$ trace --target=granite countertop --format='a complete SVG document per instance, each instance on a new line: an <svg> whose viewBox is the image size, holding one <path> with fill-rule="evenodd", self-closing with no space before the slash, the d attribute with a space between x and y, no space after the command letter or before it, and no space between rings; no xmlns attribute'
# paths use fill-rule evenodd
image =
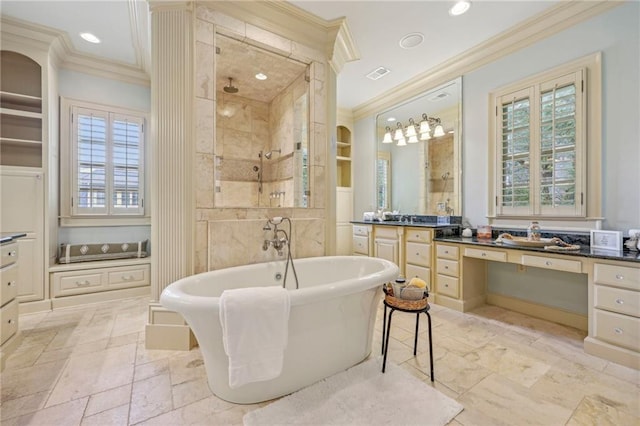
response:
<svg viewBox="0 0 640 426"><path fill-rule="evenodd" d="M497 243L492 239L465 238L458 236L436 236L435 241L442 242L460 243L477 246L518 250L533 252L549 253L560 254L570 256L584 257L635 262L640 263L640 252L626 250L620 251L615 251L592 249L587 245L581 245L581 249L573 251L547 250L543 248L528 247L508 246L501 243Z"/></svg>
<svg viewBox="0 0 640 426"><path fill-rule="evenodd" d="M3 233L1 234L0 235L0 244L3 244L11 242L16 239L18 238L25 237L27 233Z"/></svg>
<svg viewBox="0 0 640 426"><path fill-rule="evenodd" d="M376 225L391 226L419 227L432 228L441 228L458 227L461 225L455 224L446 224L426 223L414 222L414 223L402 221L359 221L355 220L350 222L353 224Z"/></svg>

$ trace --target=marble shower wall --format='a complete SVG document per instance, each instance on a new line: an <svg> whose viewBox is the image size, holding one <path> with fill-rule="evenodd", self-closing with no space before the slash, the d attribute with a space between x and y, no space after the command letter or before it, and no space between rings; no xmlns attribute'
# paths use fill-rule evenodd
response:
<svg viewBox="0 0 640 426"><path fill-rule="evenodd" d="M277 255L273 249L262 251L262 243L266 236L262 228L267 217L285 216L293 219L293 255L297 258L325 255L325 202L326 194L325 171L328 140L326 126L327 96L325 82L328 65L323 54L298 43L221 13L211 8L205 3L198 3L196 7L196 118L196 181L194 190L196 194L195 273L233 266L261 262L276 259ZM267 199L267 203L257 208L239 208L218 206L215 197L215 157L218 153L216 143L217 132L221 131L218 111L228 100L223 93L215 90L215 32L248 42L310 65L309 100L309 164L310 208L268 208L275 200ZM238 122L232 123L233 117L221 128L224 133L228 127L251 151L249 155L237 153L240 159L256 156L261 148L253 145L264 135L261 120L244 120L257 128L248 130L239 123L241 116L254 108L264 114L262 107L251 101L240 103ZM249 197L258 193L257 189L246 189L242 187L228 189L234 196ZM263 191L266 195L277 190L268 182ZM293 192L292 184L284 183L284 192ZM230 155L223 143L221 156L226 157ZM274 154L271 161L286 157ZM284 165L280 169L283 174L286 169ZM298 90L293 83L292 92Z"/></svg>
<svg viewBox="0 0 640 426"><path fill-rule="evenodd" d="M457 202L457 197L455 193L454 179L456 179L453 160L454 156L454 137L450 133L442 137L434 138L428 141L428 153L427 160L429 164L427 175L429 180L427 184L428 191L427 196L427 214L437 215L444 213L438 210L438 203L444 203L448 200L448 206L454 209L454 213L459 214ZM442 176L448 173L446 184Z"/></svg>

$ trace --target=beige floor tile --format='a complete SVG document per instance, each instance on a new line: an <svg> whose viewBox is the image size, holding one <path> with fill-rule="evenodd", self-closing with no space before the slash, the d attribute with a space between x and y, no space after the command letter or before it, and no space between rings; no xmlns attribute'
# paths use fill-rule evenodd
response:
<svg viewBox="0 0 640 426"><path fill-rule="evenodd" d="M165 373L142 380L133 383L129 421L130 424L135 424L168 412L173 409L172 402L172 394L169 374Z"/></svg>
<svg viewBox="0 0 640 426"><path fill-rule="evenodd" d="M172 386L173 404L173 408L179 408L209 397L214 396L209 388L206 376L205 376L198 379L184 382Z"/></svg>
<svg viewBox="0 0 640 426"><path fill-rule="evenodd" d="M142 380L158 375L165 373L169 373L169 358L164 358L156 361L149 362L142 364L138 364L135 366L134 377L134 381L138 381Z"/></svg>
<svg viewBox="0 0 640 426"><path fill-rule="evenodd" d="M131 399L132 384L128 384L123 386L118 387L102 392L91 395L88 402L84 415L85 417L89 416L119 407L126 404L128 408L128 405Z"/></svg>
<svg viewBox="0 0 640 426"><path fill-rule="evenodd" d="M99 352L71 356L67 362L65 369L50 396L47 406L57 405L64 402L97 393L130 383L133 379L133 374L136 344L129 345L112 348Z"/></svg>
<svg viewBox="0 0 640 426"><path fill-rule="evenodd" d="M68 426L79 425L81 421L83 413L87 403L88 398L83 398L47 408L3 422L3 426L25 425L42 426L58 426L63 425Z"/></svg>
<svg viewBox="0 0 640 426"><path fill-rule="evenodd" d="M609 362L605 368L604 373L636 385L640 385L640 370L637 370L611 362Z"/></svg>
<svg viewBox="0 0 640 426"><path fill-rule="evenodd" d="M17 398L51 390L62 372L66 363L65 361L58 361L40 365L17 369L5 369L1 376L2 386L0 391L2 403Z"/></svg>
<svg viewBox="0 0 640 426"><path fill-rule="evenodd" d="M531 396L528 389L496 374L491 374L467 392L461 395L459 401L465 406L473 407L473 412L480 412L487 418L499 423L503 422L514 425L562 425L566 423L572 414L572 410ZM458 420L465 424L464 416Z"/></svg>
<svg viewBox="0 0 640 426"><path fill-rule="evenodd" d="M206 373L202 356L198 347L197 349L182 353L178 355L171 357L169 361L169 365L171 377L171 385L177 385L186 382L206 377Z"/></svg>
<svg viewBox="0 0 640 426"><path fill-rule="evenodd" d="M514 382L526 387L530 387L538 381L552 366L538 361L524 354L524 351L517 351L510 348L492 343L489 343L473 352L465 354L464 358L480 365Z"/></svg>
<svg viewBox="0 0 640 426"><path fill-rule="evenodd" d="M2 402L0 412L0 421L3 422L8 419L24 415L38 410L44 407L46 401L48 396L48 390L34 394L25 396Z"/></svg>
<svg viewBox="0 0 640 426"><path fill-rule="evenodd" d="M86 426L127 425L129 412L129 403L89 416L85 416L82 420L81 425Z"/></svg>
<svg viewBox="0 0 640 426"><path fill-rule="evenodd" d="M121 335L113 335L108 339L107 347L112 347L125 345L133 343L137 343L140 337L139 336L140 332L138 331L127 334Z"/></svg>
<svg viewBox="0 0 640 426"><path fill-rule="evenodd" d="M491 371L454 353L447 353L438 358L435 358L434 373L436 380L457 393L461 393L468 390L492 373ZM423 354L415 359L415 367L429 375L429 362L428 355Z"/></svg>
<svg viewBox="0 0 640 426"><path fill-rule="evenodd" d="M256 406L239 406L223 401L216 397L212 396L170 412L144 421L141 425L156 425L160 426L183 425L242 425L242 417L245 413L248 407L257 408Z"/></svg>
<svg viewBox="0 0 640 426"><path fill-rule="evenodd" d="M34 365L46 347L43 345L32 345L28 346L20 345L8 358L6 362L6 368L13 369L29 367Z"/></svg>
<svg viewBox="0 0 640 426"><path fill-rule="evenodd" d="M607 399L603 397L586 397L581 402L566 426L588 426L592 425L605 426L640 425L640 417L632 415L623 410L615 401Z"/></svg>

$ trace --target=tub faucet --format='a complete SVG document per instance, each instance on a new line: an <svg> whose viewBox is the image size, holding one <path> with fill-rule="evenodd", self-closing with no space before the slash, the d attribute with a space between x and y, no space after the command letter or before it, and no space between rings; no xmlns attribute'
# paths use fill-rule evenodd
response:
<svg viewBox="0 0 640 426"><path fill-rule="evenodd" d="M277 227L282 223L283 219L282 217L273 217L275 218L268 219L266 224L262 227L264 231L271 231L271 224L273 227L273 238L264 240L262 248L264 252L272 245L276 250L279 256L283 256L284 249L289 243L288 237L287 233L283 230Z"/></svg>

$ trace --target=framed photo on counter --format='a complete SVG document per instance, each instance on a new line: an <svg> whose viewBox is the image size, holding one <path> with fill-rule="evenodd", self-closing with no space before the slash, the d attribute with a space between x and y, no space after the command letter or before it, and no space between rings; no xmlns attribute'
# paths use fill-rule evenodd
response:
<svg viewBox="0 0 640 426"><path fill-rule="evenodd" d="M622 250L622 231L597 230L590 230L590 245L591 249L618 251Z"/></svg>

